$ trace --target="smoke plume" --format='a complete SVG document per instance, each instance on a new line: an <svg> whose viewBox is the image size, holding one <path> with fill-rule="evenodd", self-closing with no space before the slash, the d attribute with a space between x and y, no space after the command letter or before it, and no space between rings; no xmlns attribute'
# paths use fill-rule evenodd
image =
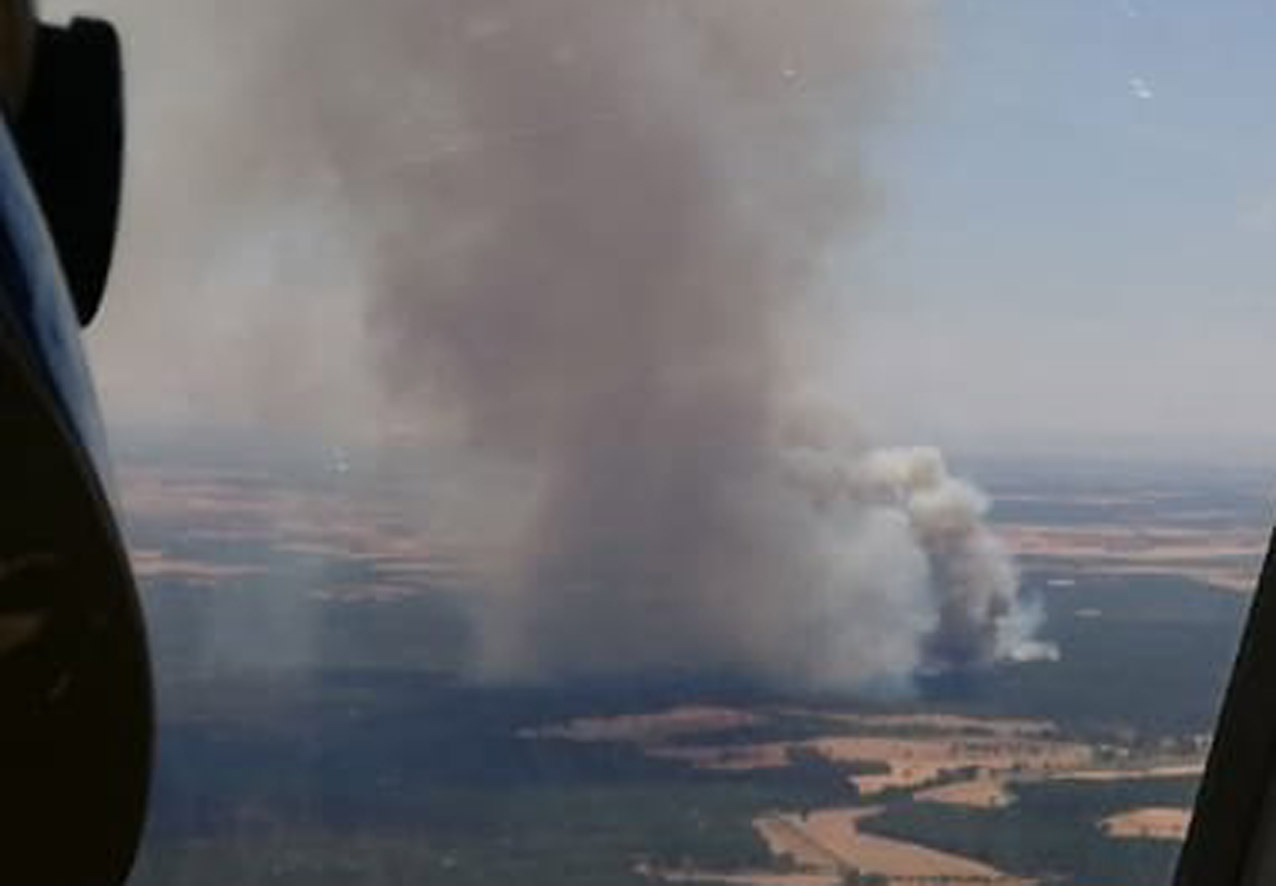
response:
<svg viewBox="0 0 1276 886"><path fill-rule="evenodd" d="M914 24L907 3L873 0L294 0L269 4L205 3L195 38L222 48L232 87L220 143L189 146L205 169L194 194L223 226L212 242L261 242L262 214L277 229L323 231L283 253L310 266L315 290L339 279L363 310L360 343L384 411L454 433L474 459L508 466L518 482L470 491L515 522L512 542L484 567L499 591L480 614L484 672L501 677L697 667L738 669L772 679L844 685L905 678L921 667L966 667L1035 654L1010 559L983 523L983 496L949 476L938 453L921 450L872 453L836 434L837 446L794 432L811 419L797 392L812 386L803 357L810 294L827 254L871 220L875 200L860 171L862 143L913 56ZM286 377L287 343L271 343L267 376ZM326 396L321 386L291 384L288 402ZM308 372L323 359L301 334Z"/></svg>

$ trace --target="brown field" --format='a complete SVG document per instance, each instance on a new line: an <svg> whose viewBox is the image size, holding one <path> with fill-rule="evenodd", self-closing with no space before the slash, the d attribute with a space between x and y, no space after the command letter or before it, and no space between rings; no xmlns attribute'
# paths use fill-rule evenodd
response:
<svg viewBox="0 0 1276 886"><path fill-rule="evenodd" d="M394 503L376 499L356 489L343 494L272 485L268 477L201 470L176 471L132 466L124 473L121 485L125 510L135 522L179 520L186 538L223 544L230 554L239 542L249 542L283 555L319 557L364 562L373 567L379 576L376 587L316 586L315 593L324 599L379 599L404 596L456 574L468 557L463 547L440 539L436 533L427 538L423 521L415 521ZM160 551L143 549L132 551L136 572L143 578L164 578L211 586L221 581L269 573L270 567L257 564L203 561L169 556Z"/></svg>
<svg viewBox="0 0 1276 886"><path fill-rule="evenodd" d="M987 775L974 779L921 790L913 795L918 800L978 808L1003 808L1013 804L1014 798L1008 788L1013 782L1048 780L1052 781L1107 782L1167 778L1200 777L1204 770L1204 758L1190 762L1155 766L1096 769L1052 769L1005 774L999 777Z"/></svg>
<svg viewBox="0 0 1276 886"><path fill-rule="evenodd" d="M791 764L795 751L816 752L832 762L879 763L890 767L890 772L852 776L850 780L862 796L870 797L892 788L924 788L948 773L965 769L978 770L985 781L1012 775L1033 777L1082 770L1093 765L1093 749L1087 745L1053 739L1054 725L1044 721L987 719L934 715L870 715L826 713L816 714L840 725L850 724L873 730L873 734L740 744L712 744L708 734L767 723L767 714L713 707L683 707L657 713L577 720L523 732L523 738L554 738L588 742L609 741L636 743L651 757L677 761L705 770L742 771L782 768ZM668 744L669 738L707 734L704 744ZM908 735L898 737L887 734L892 729L905 730Z"/></svg>
<svg viewBox="0 0 1276 886"><path fill-rule="evenodd" d="M177 578L195 583L214 584L220 581L268 574L269 570L263 566L248 564L224 564L169 556L159 551L134 549L130 554L134 572L141 579L164 578Z"/></svg>
<svg viewBox="0 0 1276 886"><path fill-rule="evenodd" d="M1091 557L1114 556L1155 561L1172 557L1186 560L1226 556L1247 556L1264 551L1266 538L1260 531L1215 528L1147 527L1093 524L1082 527L1064 527L1028 524L1010 524L998 527L999 534L1020 554Z"/></svg>
<svg viewBox="0 0 1276 886"><path fill-rule="evenodd" d="M870 730L887 732L905 730L909 732L936 733L946 735L976 735L1009 738L1032 737L1049 737L1058 731L1054 723L1044 720L1001 718L985 718L948 714L863 714L788 709L778 712L787 715L811 717Z"/></svg>
<svg viewBox="0 0 1276 886"><path fill-rule="evenodd" d="M1191 810L1183 808L1163 807L1154 807L1134 810L1116 815L1102 821L1100 825L1105 834L1115 839L1146 839L1180 841L1185 840L1191 817Z"/></svg>
<svg viewBox="0 0 1276 886"><path fill-rule="evenodd" d="M1191 762L1141 767L1067 770L1049 773L1049 779L1058 780L1089 782L1101 782L1139 780L1164 778L1198 777L1203 775L1205 763L1202 758Z"/></svg>
<svg viewBox="0 0 1276 886"><path fill-rule="evenodd" d="M842 882L841 875L834 873L800 873L746 872L724 873L705 871L671 871L642 869L638 872L667 883L702 884L709 886L839 886Z"/></svg>
<svg viewBox="0 0 1276 886"><path fill-rule="evenodd" d="M1188 577L1223 588L1244 591L1252 591L1268 540L1262 531L1212 528L1148 527L1092 524L1081 528L1026 524L1006 524L998 527L998 533L1018 557L1059 561L1087 573L1104 575L1157 574Z"/></svg>
<svg viewBox="0 0 1276 886"><path fill-rule="evenodd" d="M1164 499L1166 495L1154 490L1117 494L1105 492L1074 492L1063 494L1054 491L1046 493L1002 490L996 493L997 502L1028 504L1056 504L1063 503L1096 507L1120 507L1143 504Z"/></svg>
<svg viewBox="0 0 1276 886"><path fill-rule="evenodd" d="M778 858L787 858L800 868L818 870L836 870L841 861L837 855L807 833L802 823L803 819L798 815L777 814L758 818L754 823L754 827L767 846L772 855Z"/></svg>
<svg viewBox="0 0 1276 886"><path fill-rule="evenodd" d="M952 880L973 884L1025 884L1023 880L1010 877L981 862L918 845L865 834L859 830L858 823L878 813L878 808L822 810L805 815L774 815L761 818L754 824L774 855L791 859L801 867L813 870L834 872L851 869L886 876L894 883L942 882Z"/></svg>
<svg viewBox="0 0 1276 886"><path fill-rule="evenodd" d="M814 752L835 763L874 762L890 767L888 772L850 776L860 796L871 798L891 789L913 791L916 800L974 808L1004 808L1014 804L1013 783L1049 780L1092 782L1200 776L1205 756L1135 760L1125 751L1123 766L1096 767L1096 747L1055 738L1058 729L1049 721L985 719L942 715L876 715L798 710L748 712L733 708L687 706L654 713L583 719L526 732L524 738L554 738L586 742L626 742L635 744L651 757L677 761L700 769L741 772L789 767L798 751ZM851 839L862 857L865 847L883 849L882 844L860 839L847 824L844 809L830 818L816 812L806 819L778 813L759 820L756 828L776 854L790 856L806 869L821 871L846 860L832 834ZM765 724L770 717L781 716L825 718L831 725L860 727L872 733L747 744L712 744L712 733ZM942 785L944 777L960 770L974 771L975 777ZM703 735L704 744L670 743L671 738ZM758 882L754 874L738 874L738 884ZM897 857L907 844L893 844L891 850ZM1110 747L1105 750L1121 754L1123 749Z"/></svg>
<svg viewBox="0 0 1276 886"><path fill-rule="evenodd" d="M798 753L816 753L835 763L881 763L890 771L849 778L863 797L894 789L912 792L916 800L985 809L1013 805L1013 783L1046 780L1100 781L1200 776L1203 764L1167 756L1124 757L1128 768L1098 768L1096 748L1060 739L1056 725L1046 720L982 718L941 714L875 714L797 709L747 710L722 706L680 706L657 712L579 719L521 732L523 739L630 743L651 756L705 769L744 771L787 767ZM269 478L216 472L133 469L122 486L128 512L145 520L180 519L186 537L223 544L231 552L242 541L286 555L363 562L375 576L369 582L319 585L313 593L328 600L393 599L408 596L476 561L473 551L432 531L397 505L353 488L341 494L274 485ZM972 859L862 833L858 825L877 809L827 809L803 815L779 812L760 817L754 825L775 856L792 858L801 872L645 870L652 878L674 883L716 883L731 886L836 886L849 868L886 875L893 886L956 882L1002 886L1025 883ZM1018 556L1063 567L1061 585L1069 574L1161 574L1191 577L1220 587L1250 590L1266 543L1261 532L1167 526L1094 525L1001 525L999 532ZM205 562L145 549L133 552L136 571L142 578L173 578L208 586L269 572L257 563ZM1134 809L1098 823L1111 838L1183 839L1189 812L1180 808ZM821 737L736 744L721 742L720 733L762 726L788 717L815 721ZM0 647L25 637L29 624L0 621ZM1128 504L1154 495L1108 498L1108 504ZM1102 495L1086 501L1102 505Z"/></svg>
<svg viewBox="0 0 1276 886"><path fill-rule="evenodd" d="M989 777L980 778L937 787L917 792L913 797L917 800L974 808L992 809L1004 808L1013 804L1014 796L1008 791L1004 780Z"/></svg>
<svg viewBox="0 0 1276 886"><path fill-rule="evenodd" d="M725 746L644 746L645 753L654 758L682 762L699 769L711 771L733 772L785 768L793 762L789 751L801 744L777 742L751 745Z"/></svg>
<svg viewBox="0 0 1276 886"><path fill-rule="evenodd" d="M1240 593L1251 593L1256 588L1260 566L1257 560L1253 567L1218 566L1209 563L1168 565L1122 564L1108 564L1082 567L1082 572L1099 576L1118 576L1122 575L1141 576L1151 575L1189 578L1214 587Z"/></svg>
<svg viewBox="0 0 1276 886"><path fill-rule="evenodd" d="M811 750L834 762L876 762L890 766L890 772L851 776L850 780L862 796L871 797L889 789L925 787L949 772L973 768L989 773L1041 776L1074 771L1090 764L1094 753L1088 745L1043 740L972 737L964 736L940 738L845 737L841 736L803 741L762 743L750 745L644 746L644 750L652 757L680 761L705 770L738 771L783 768L791 763L793 750Z"/></svg>
<svg viewBox="0 0 1276 886"><path fill-rule="evenodd" d="M1033 739L1011 739L961 736L947 738L901 739L874 737L840 737L817 740L809 745L829 759L836 762L877 761L891 766L891 772L878 775L853 776L851 780L863 796L872 796L887 789L924 787L946 772L964 769L977 769L986 774L1039 774L1074 769L1091 764L1093 749L1085 744Z"/></svg>

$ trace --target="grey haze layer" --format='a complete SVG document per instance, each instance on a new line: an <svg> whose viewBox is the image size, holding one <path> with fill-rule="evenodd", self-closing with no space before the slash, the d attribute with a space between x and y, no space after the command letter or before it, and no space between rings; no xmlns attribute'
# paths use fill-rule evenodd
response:
<svg viewBox="0 0 1276 886"><path fill-rule="evenodd" d="M477 460L512 466L523 482L472 490L489 512L509 517L514 531L481 568L499 590L481 612L482 674L503 678L691 667L731 668L778 680L844 686L905 679L922 665L967 667L1037 653L1009 558L983 524L984 501L927 449L870 454L823 409L812 414L800 344L812 315L807 297L828 247L870 220L873 198L859 171L859 145L913 45L907 5L889 0L297 0L266 5L238 1L193 7L201 39L218 44L237 87L218 111L221 126L256 134L218 144L213 126L185 145L211 166L188 188L215 221L211 238L219 286L258 274L277 285L304 280L316 299L292 298L297 323L267 318L262 327L289 333L250 339L241 352L269 409L287 414L335 393L316 382L334 360L369 365L381 414L449 433ZM359 308L359 347L342 348L327 322L332 285Z"/></svg>

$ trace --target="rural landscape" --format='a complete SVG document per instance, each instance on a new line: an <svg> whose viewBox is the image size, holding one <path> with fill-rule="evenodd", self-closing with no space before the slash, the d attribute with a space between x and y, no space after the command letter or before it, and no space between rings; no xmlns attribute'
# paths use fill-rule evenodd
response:
<svg viewBox="0 0 1276 886"><path fill-rule="evenodd" d="M1159 886L1168 882L1209 744L1209 735L1266 540L1268 478L1261 473L1114 464L971 460L964 467L990 491L992 526L1016 554L1024 595L1045 613L1041 635L1059 655L962 673L922 673L908 692L850 693L765 685L729 672L667 670L623 677L498 683L470 679L462 667L475 640L469 614L487 591L465 574L462 543L429 520L429 475L408 474L391 459L317 448L306 457L139 444L122 449L120 489L152 630L161 712L160 758L154 812L138 886L401 884L565 886L724 884L739 886Z"/></svg>

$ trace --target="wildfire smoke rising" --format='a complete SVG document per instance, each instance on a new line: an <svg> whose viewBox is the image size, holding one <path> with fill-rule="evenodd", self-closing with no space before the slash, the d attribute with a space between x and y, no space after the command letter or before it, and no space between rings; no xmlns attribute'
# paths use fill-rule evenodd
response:
<svg viewBox="0 0 1276 886"><path fill-rule="evenodd" d="M948 476L938 455L925 451L867 454L853 447L796 446L789 429L807 420L796 393L811 386L800 359L810 291L826 254L869 220L874 202L859 170L859 145L911 55L914 27L908 4L892 0L431 0L289 0L264 7L236 0L203 14L199 39L232 45L235 93L225 124L256 136L220 152L198 195L225 238L243 237L251 188L327 232L340 247L306 256L316 278L354 279L363 293L365 348L388 410L461 431L474 459L512 464L528 484L480 491L491 510L518 513L513 553L494 570L504 593L480 615L484 673L500 677L696 666L737 668L773 679L841 685L905 678L923 664L967 666L1025 654L1028 633L1010 562L982 523L982 497ZM288 399L325 398L322 387L290 385Z"/></svg>

